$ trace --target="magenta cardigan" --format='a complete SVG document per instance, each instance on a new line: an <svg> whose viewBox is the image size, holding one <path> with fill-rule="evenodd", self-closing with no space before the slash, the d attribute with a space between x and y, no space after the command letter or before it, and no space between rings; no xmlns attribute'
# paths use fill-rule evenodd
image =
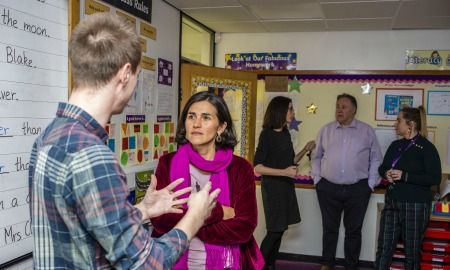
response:
<svg viewBox="0 0 450 270"><path fill-rule="evenodd" d="M230 197L231 206L235 211L235 217L228 220L223 220L223 213L222 206L217 202L216 206L213 210L210 217L206 220L205 224L199 231L196 236L204 242L214 244L233 245L240 244L240 259L241 269L260 269L265 265L259 249L254 239L253 234L257 224L257 207L255 189L255 177L253 171L253 167L244 159L238 156L234 156L227 170L229 181ZM152 224L154 227L153 236L158 237L172 229L183 216L185 214L166 214L159 217L151 219ZM162 189L170 183L169 177L170 165L174 152L161 157L155 173L158 181L157 185L157 189Z"/></svg>

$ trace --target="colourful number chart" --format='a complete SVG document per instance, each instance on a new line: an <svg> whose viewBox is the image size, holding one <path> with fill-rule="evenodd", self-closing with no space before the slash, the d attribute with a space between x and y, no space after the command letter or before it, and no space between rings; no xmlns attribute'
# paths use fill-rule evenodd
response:
<svg viewBox="0 0 450 270"><path fill-rule="evenodd" d="M150 128L149 130L150 124L145 122L143 123L121 123L120 136L121 145L120 150L120 162L122 166L131 166L141 164L150 161L151 159Z"/></svg>

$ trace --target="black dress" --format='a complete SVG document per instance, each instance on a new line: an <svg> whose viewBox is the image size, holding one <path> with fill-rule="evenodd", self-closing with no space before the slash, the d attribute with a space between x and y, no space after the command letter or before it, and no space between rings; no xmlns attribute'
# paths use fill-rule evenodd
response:
<svg viewBox="0 0 450 270"><path fill-rule="evenodd" d="M266 222L266 227L268 231L278 232L285 231L288 225L297 223L301 221L295 190L294 179L282 176L269 176L263 175L261 186L263 204ZM278 169L284 169L289 166L292 166L295 155L290 135L287 128L280 132L275 131L271 129L263 129L260 135L257 149L254 158L254 165L262 164L267 167Z"/></svg>

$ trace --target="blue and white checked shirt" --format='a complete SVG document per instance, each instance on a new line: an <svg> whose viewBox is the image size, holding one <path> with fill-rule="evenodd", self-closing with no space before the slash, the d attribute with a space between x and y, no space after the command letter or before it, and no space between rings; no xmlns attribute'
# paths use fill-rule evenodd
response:
<svg viewBox="0 0 450 270"><path fill-rule="evenodd" d="M36 141L32 150L29 171L29 178L31 197L31 215L34 240L34 263L36 269L169 269L186 249L189 243L184 232L174 229L158 239L152 239L149 232L141 225L142 214L126 200L128 193L125 175L114 155L105 144L108 134L93 117L78 107L70 104L60 103L56 117Z"/></svg>

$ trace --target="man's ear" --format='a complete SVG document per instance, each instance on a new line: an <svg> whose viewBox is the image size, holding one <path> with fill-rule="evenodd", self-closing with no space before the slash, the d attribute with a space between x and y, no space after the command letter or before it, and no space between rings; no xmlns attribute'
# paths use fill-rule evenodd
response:
<svg viewBox="0 0 450 270"><path fill-rule="evenodd" d="M125 84L129 81L131 74L131 64L129 63L127 63L121 67L118 72L118 77L120 81L124 84Z"/></svg>

